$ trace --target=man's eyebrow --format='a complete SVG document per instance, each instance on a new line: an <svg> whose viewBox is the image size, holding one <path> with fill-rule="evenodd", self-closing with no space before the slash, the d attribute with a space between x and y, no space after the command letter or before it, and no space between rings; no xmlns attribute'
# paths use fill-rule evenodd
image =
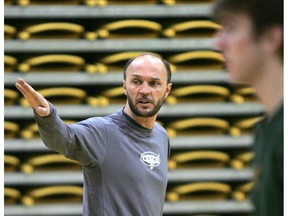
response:
<svg viewBox="0 0 288 216"><path fill-rule="evenodd" d="M138 78L142 78L142 76L137 74L133 74L130 76ZM158 80L162 80L160 78L156 77L151 77L150 79L155 81Z"/></svg>

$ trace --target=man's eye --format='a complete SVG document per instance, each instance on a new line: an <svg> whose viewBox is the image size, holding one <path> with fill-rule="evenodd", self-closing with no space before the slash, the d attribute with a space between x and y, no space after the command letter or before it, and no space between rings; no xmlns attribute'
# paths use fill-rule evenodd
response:
<svg viewBox="0 0 288 216"><path fill-rule="evenodd" d="M150 85L152 86L156 86L160 84L157 82L151 82Z"/></svg>
<svg viewBox="0 0 288 216"><path fill-rule="evenodd" d="M139 84L141 82L138 80L133 80L132 82L135 84Z"/></svg>

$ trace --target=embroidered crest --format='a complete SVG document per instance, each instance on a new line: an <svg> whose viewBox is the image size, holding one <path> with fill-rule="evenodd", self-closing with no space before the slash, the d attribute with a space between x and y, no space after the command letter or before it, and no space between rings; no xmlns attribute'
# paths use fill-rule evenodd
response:
<svg viewBox="0 0 288 216"><path fill-rule="evenodd" d="M147 151L149 152L144 152L141 156L140 158L141 162L150 168L151 170L160 165L161 161L160 159L160 155L153 152Z"/></svg>

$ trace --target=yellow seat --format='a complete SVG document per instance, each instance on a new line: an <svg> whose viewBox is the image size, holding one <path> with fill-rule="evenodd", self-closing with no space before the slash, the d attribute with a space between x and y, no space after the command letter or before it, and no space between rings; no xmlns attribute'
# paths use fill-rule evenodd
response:
<svg viewBox="0 0 288 216"><path fill-rule="evenodd" d="M36 123L32 123L30 124L29 124L20 131L20 136L25 139L29 139L38 138L40 137L39 132L38 125ZM75 121L67 120L62 120L67 124L71 124L76 123Z"/></svg>
<svg viewBox="0 0 288 216"><path fill-rule="evenodd" d="M73 23L63 22L48 22L50 23L45 23L37 24L30 26L24 29L18 34L18 38L23 40L34 39L66 39L64 40L71 39L79 38L83 35L84 29L81 25Z"/></svg>
<svg viewBox="0 0 288 216"><path fill-rule="evenodd" d="M251 117L239 120L234 120L234 121L231 126L230 130L230 134L233 136L239 136L243 134L252 134L253 132L253 128L257 123L263 119L263 116L258 116L256 117Z"/></svg>
<svg viewBox="0 0 288 216"><path fill-rule="evenodd" d="M109 99L107 97L101 96L88 96L86 101L88 105L89 104L91 106L104 106L104 107L109 105L110 103Z"/></svg>
<svg viewBox="0 0 288 216"><path fill-rule="evenodd" d="M43 71L44 72L56 72L60 71L71 72L76 72L80 71L84 68L85 62L85 60L81 57L75 55L59 54L46 54L48 55L43 55L29 58L20 64L19 63L18 70L21 72L31 72L35 71L39 72Z"/></svg>
<svg viewBox="0 0 288 216"><path fill-rule="evenodd" d="M248 199L248 195L249 193L253 188L255 184L255 182L248 182L237 186L234 188L233 189L232 195L231 195L234 200L241 201L246 200Z"/></svg>
<svg viewBox="0 0 288 216"><path fill-rule="evenodd" d="M4 24L4 37L5 41L7 39L11 39L15 37L17 30L14 26L6 24ZM5 2L6 4L6 1Z"/></svg>
<svg viewBox="0 0 288 216"><path fill-rule="evenodd" d="M17 137L19 132L20 128L18 124L14 122L8 121L5 120L4 123L4 136L5 140L7 138L13 138Z"/></svg>
<svg viewBox="0 0 288 216"><path fill-rule="evenodd" d="M186 37L184 38L199 37L212 37L215 33L217 30L222 29L220 25L212 21L208 20L195 20L191 21L187 21L179 23L172 25L167 28L163 30L163 34L165 37L172 38L181 38Z"/></svg>
<svg viewBox="0 0 288 216"><path fill-rule="evenodd" d="M90 96L89 96L87 101L88 103L89 104L93 106L107 106L111 104L125 104L126 99L126 95L124 93L123 87L121 86L119 87L115 87L111 89L106 90L101 92L101 96L96 97Z"/></svg>
<svg viewBox="0 0 288 216"><path fill-rule="evenodd" d="M116 5L142 5L153 4L157 4L157 0L143 0L139 1L131 0L98 0L97 5L99 6ZM85 0L88 1L89 3L89 0Z"/></svg>
<svg viewBox="0 0 288 216"><path fill-rule="evenodd" d="M6 154L4 154L4 171L7 172L11 172L16 171L19 167L20 163L20 159L15 156Z"/></svg>
<svg viewBox="0 0 288 216"><path fill-rule="evenodd" d="M176 71L181 70L205 70L210 69L208 70L217 69L223 69L224 67L224 58L222 54L218 52L214 51L211 51L206 50L202 51L193 51L177 54L168 58L168 62L173 65L173 67Z"/></svg>
<svg viewBox="0 0 288 216"><path fill-rule="evenodd" d="M77 170L81 170L81 168L80 164L76 161L67 158L62 155L55 153L57 154L38 155L30 158L22 163L21 168L22 172L26 173L27 174L31 173L35 171L46 171L44 172L53 171L65 171L69 170L73 171Z"/></svg>
<svg viewBox="0 0 288 216"><path fill-rule="evenodd" d="M100 59L96 64L87 64L86 67L86 71L88 71L90 73L97 73L95 72L102 74L109 72L123 72L123 69L126 62L130 59L138 56L142 54L149 53L149 52L138 51L132 52L134 51L129 51L125 52L122 52L114 54L109 55ZM152 53L155 55L158 55L156 54Z"/></svg>
<svg viewBox="0 0 288 216"><path fill-rule="evenodd" d="M4 189L4 204L6 205L10 205L15 204L20 200L21 196L21 192L18 190L14 188L8 187L5 186Z"/></svg>
<svg viewBox="0 0 288 216"><path fill-rule="evenodd" d="M243 152L235 154L232 158L230 163L233 168L238 169L242 169L248 166L249 166L253 159L255 155L254 154L252 151L246 151L248 152Z"/></svg>
<svg viewBox="0 0 288 216"><path fill-rule="evenodd" d="M16 104L17 101L19 96L18 92L14 90L10 89L4 89L4 104L5 106L9 105L13 105Z"/></svg>
<svg viewBox="0 0 288 216"><path fill-rule="evenodd" d="M183 153L184 152L176 153L172 153L169 160L168 165L169 169L184 168L206 168L223 167L230 163L230 157L227 153L218 151L207 150L205 151L196 150L194 151L190 151Z"/></svg>
<svg viewBox="0 0 288 216"><path fill-rule="evenodd" d="M197 118L190 118L182 120L178 120L169 124L166 128L168 134L170 138L180 135L191 135L189 136L198 135L217 135L222 134L220 135L226 134L229 132L230 126L229 122L223 119L217 118L204 117L201 117Z"/></svg>
<svg viewBox="0 0 288 216"><path fill-rule="evenodd" d="M167 191L166 199L169 201L174 202L181 200L222 200L229 197L231 192L231 187L227 184L215 182L198 182L194 183L191 183L173 187Z"/></svg>
<svg viewBox="0 0 288 216"><path fill-rule="evenodd" d="M39 5L58 5L77 5L82 3L82 0L63 0L61 1L57 0L17 0L17 4L22 6Z"/></svg>
<svg viewBox="0 0 288 216"><path fill-rule="evenodd" d="M255 89L251 87L240 87L235 89L234 88L231 94L231 100L236 103L239 104L241 104L247 102L253 102L257 101L257 99L255 93Z"/></svg>
<svg viewBox="0 0 288 216"><path fill-rule="evenodd" d="M80 104L86 101L86 92L83 90L78 88L66 87L55 87L53 88L49 88L38 90L39 93L44 97L54 104L59 104L63 105L68 104ZM27 100L23 97L20 100L20 104L25 107L29 107L30 106Z"/></svg>
<svg viewBox="0 0 288 216"><path fill-rule="evenodd" d="M15 57L8 55L4 55L4 71L6 72L10 72L14 70L16 68L17 64L17 59Z"/></svg>
<svg viewBox="0 0 288 216"><path fill-rule="evenodd" d="M129 39L138 38L154 38L158 37L161 33L162 28L161 24L158 23L153 21L136 19L132 19L130 20L123 20L117 21L103 25L94 32L88 32L84 35L87 39L92 40L97 38L101 38L103 39L107 38L112 39L131 38Z"/></svg>
<svg viewBox="0 0 288 216"><path fill-rule="evenodd" d="M160 1L166 5L171 6L179 4L190 4L205 3L209 4L214 2L216 0L162 0Z"/></svg>
<svg viewBox="0 0 288 216"><path fill-rule="evenodd" d="M124 90L122 86L118 87L117 87L103 91L102 94L103 95L109 98L116 97L120 96L125 95L124 92Z"/></svg>
<svg viewBox="0 0 288 216"><path fill-rule="evenodd" d="M82 199L83 190L82 187L78 186L62 185L58 185L60 186L49 186L38 188L33 189L28 192L22 197L21 201L23 205L28 206L32 206L36 204L42 204L47 203L51 204L52 203L56 204L63 203L81 203Z"/></svg>
<svg viewBox="0 0 288 216"><path fill-rule="evenodd" d="M226 101L229 97L230 95L230 91L227 87L214 85L193 85L189 86L181 87L173 89L172 90L170 94L166 99L166 102L170 104L175 104L181 102L186 102L190 103L195 102L222 102Z"/></svg>

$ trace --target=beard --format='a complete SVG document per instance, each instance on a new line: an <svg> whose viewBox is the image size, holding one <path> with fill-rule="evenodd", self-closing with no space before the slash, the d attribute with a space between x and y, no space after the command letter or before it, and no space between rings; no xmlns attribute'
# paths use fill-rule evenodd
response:
<svg viewBox="0 0 288 216"><path fill-rule="evenodd" d="M130 96L128 95L130 94L127 94L127 98L129 106L131 110L136 116L143 117L151 117L157 114L160 109L161 108L163 103L165 99L165 95L156 103L158 104L154 104L154 101L153 104L155 105L153 109L149 111L143 111L139 110L135 104L133 102Z"/></svg>

